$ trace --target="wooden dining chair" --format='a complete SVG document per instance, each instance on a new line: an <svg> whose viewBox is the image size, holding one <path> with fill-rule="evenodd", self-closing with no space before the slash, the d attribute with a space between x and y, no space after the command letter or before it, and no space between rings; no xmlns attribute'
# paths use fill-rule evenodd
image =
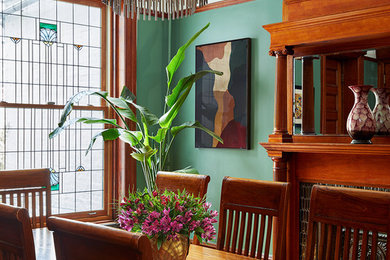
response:
<svg viewBox="0 0 390 260"><path fill-rule="evenodd" d="M208 184L210 181L210 176L206 175L194 174L189 174L170 172L160 171L157 173L156 182L157 188L161 191L167 190L175 192L179 190L183 190L185 189L188 193L192 194L197 197L201 197L201 198L205 196L207 192Z"/></svg>
<svg viewBox="0 0 390 260"><path fill-rule="evenodd" d="M287 207L287 200L289 192L289 187L287 183L265 181L230 177L224 177L222 185L219 225L217 243L217 249L251 257L261 259L269 259L270 255L271 234L273 225L275 225L276 236L274 239L273 259L280 260L285 256L283 251L285 240L286 217Z"/></svg>
<svg viewBox="0 0 390 260"><path fill-rule="evenodd" d="M35 250L33 236L28 211L24 208L17 207L0 203L0 260L35 260Z"/></svg>
<svg viewBox="0 0 390 260"><path fill-rule="evenodd" d="M378 233L386 233L387 237L387 245L390 245L390 193L349 188L334 187L314 185L312 189L309 218L307 242L306 247L305 260L318 259L377 259L377 253ZM390 254L388 251L386 259L390 259Z"/></svg>
<svg viewBox="0 0 390 260"><path fill-rule="evenodd" d="M193 194L194 196L203 198L207 192L208 184L210 181L210 176L206 175L194 174L188 174L171 172L159 171L156 178L156 185L159 191L169 190L170 191L176 192L179 190L181 191L185 189L187 193ZM201 244L195 235L191 243L198 245Z"/></svg>
<svg viewBox="0 0 390 260"><path fill-rule="evenodd" d="M27 209L31 218L31 222L32 228L44 227L46 222L47 217L51 215L51 197L50 174L50 169L32 169L30 170L22 170L0 171L0 202L6 204L22 207Z"/></svg>
<svg viewBox="0 0 390 260"><path fill-rule="evenodd" d="M126 260L130 259L139 260L152 260L152 251L150 241L145 235L138 233L134 233L119 229L96 224L88 223L72 220L56 217L49 217L48 222L48 226L49 230L53 231L54 241L57 260L93 260L97 259L102 260Z"/></svg>

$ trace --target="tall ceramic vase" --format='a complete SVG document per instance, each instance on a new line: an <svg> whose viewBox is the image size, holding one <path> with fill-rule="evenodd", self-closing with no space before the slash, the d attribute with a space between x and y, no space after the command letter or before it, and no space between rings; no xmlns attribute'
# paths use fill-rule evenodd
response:
<svg viewBox="0 0 390 260"><path fill-rule="evenodd" d="M376 89L372 88L371 90L374 94L376 98L376 104L373 113L376 124L376 133L379 135L390 135L390 110L389 103L390 89L388 88L378 88Z"/></svg>
<svg viewBox="0 0 390 260"><path fill-rule="evenodd" d="M354 94L355 100L353 107L349 114L346 125L348 134L353 138L351 144L371 144L371 139L375 133L376 129L375 122L372 111L368 105L368 94L372 86L368 85L356 85L354 86L348 86Z"/></svg>

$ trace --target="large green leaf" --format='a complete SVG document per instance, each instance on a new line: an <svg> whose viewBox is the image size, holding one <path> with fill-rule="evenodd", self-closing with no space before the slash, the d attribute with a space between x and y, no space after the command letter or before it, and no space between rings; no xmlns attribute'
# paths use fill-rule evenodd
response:
<svg viewBox="0 0 390 260"><path fill-rule="evenodd" d="M92 148L95 142L98 137L102 136L104 141L113 140L117 139L121 134L121 130L116 128L109 128L111 129L106 129L102 131L99 132L93 136L91 140L88 148L86 152L86 156L88 153Z"/></svg>
<svg viewBox="0 0 390 260"><path fill-rule="evenodd" d="M139 144L143 137L142 132L138 131L132 131L124 130L121 134L119 138L123 141L129 144L130 144L131 147L134 147Z"/></svg>
<svg viewBox="0 0 390 260"><path fill-rule="evenodd" d="M186 166L188 167L178 170L173 171L179 173L195 174L199 174L199 173L196 169L189 166Z"/></svg>
<svg viewBox="0 0 390 260"><path fill-rule="evenodd" d="M171 133L174 138L178 133L187 128L194 128L199 129L205 132L211 136L216 139L221 143L223 143L223 142L222 138L215 134L215 133L204 126L197 121L193 122L187 122L179 126L172 127L171 129Z"/></svg>
<svg viewBox="0 0 390 260"><path fill-rule="evenodd" d="M110 124L116 127L120 127L116 122L118 121L115 119L107 119L89 118L80 118L76 121L79 122L87 124Z"/></svg>
<svg viewBox="0 0 390 260"><path fill-rule="evenodd" d="M154 139L157 143L161 143L161 141L165 139L166 134L168 130L167 128L160 128L157 133L156 136L150 136L150 138Z"/></svg>
<svg viewBox="0 0 390 260"><path fill-rule="evenodd" d="M60 125L49 134L49 137L50 139L53 138L63 131L65 129L76 122L79 118L73 118L73 119L66 121Z"/></svg>
<svg viewBox="0 0 390 260"><path fill-rule="evenodd" d="M135 103L131 103L140 113L142 122L143 122L150 126L153 125L157 124L159 120L157 116L152 113L146 108Z"/></svg>
<svg viewBox="0 0 390 260"><path fill-rule="evenodd" d="M121 93L120 97L126 101L130 103L135 102L133 101L137 98L136 97L126 86L124 86Z"/></svg>
<svg viewBox="0 0 390 260"><path fill-rule="evenodd" d="M98 95L103 98L106 98L107 94L107 92L101 91L81 91L70 98L65 105L61 116L60 121L58 125L61 126L65 123L67 117L71 112L73 108L74 103L76 103L80 101L84 96L91 95Z"/></svg>
<svg viewBox="0 0 390 260"><path fill-rule="evenodd" d="M119 114L128 119L129 119L134 122L137 122L137 119L133 111L129 108L119 108L117 109L119 113Z"/></svg>
<svg viewBox="0 0 390 260"><path fill-rule="evenodd" d="M148 125L154 125L158 123L158 117L152 113L146 108L137 104L134 102L136 98L134 94L126 87L124 86L122 90L120 99L124 100L123 101L128 103L135 107L140 113L142 122Z"/></svg>
<svg viewBox="0 0 390 260"><path fill-rule="evenodd" d="M208 24L195 34L186 44L179 48L176 54L171 60L167 67L166 66L168 90L170 86L174 74L183 61L185 57L185 51L200 34L209 27L210 23L208 23Z"/></svg>
<svg viewBox="0 0 390 260"><path fill-rule="evenodd" d="M210 73L213 73L220 76L224 74L223 73L218 71L210 70L203 70L191 75L181 79L172 91L170 95L166 97L166 103L170 108L176 102L178 97L186 88L191 87L193 83L197 81L197 80Z"/></svg>
<svg viewBox="0 0 390 260"><path fill-rule="evenodd" d="M120 108L125 109L129 108L128 105L123 99L119 98L107 97L107 98L111 103Z"/></svg>
<svg viewBox="0 0 390 260"><path fill-rule="evenodd" d="M180 109L187 97L189 93L192 88L193 84L199 77L203 76L208 73L213 73L218 75L222 75L222 72L220 72L211 70L209 71L205 71L205 74L201 73L201 72L194 74L190 75L188 80L185 81L183 86L181 88L184 90L180 97L178 98L172 106L165 114L160 117L159 122L160 126L164 128L169 128L172 122L177 115Z"/></svg>
<svg viewBox="0 0 390 260"><path fill-rule="evenodd" d="M131 153L131 156L135 159L141 162L145 162L152 156L156 153L157 153L157 149L153 149L149 146L146 146L140 149L141 152L140 153L136 153L136 152Z"/></svg>
<svg viewBox="0 0 390 260"><path fill-rule="evenodd" d="M68 127L73 124L77 122L80 122L88 124L93 124L97 123L104 124L109 124L119 128L121 127L117 124L115 119L107 119L87 118L73 118L73 119L66 121L60 126L55 129L49 134L49 138L52 138L56 136Z"/></svg>

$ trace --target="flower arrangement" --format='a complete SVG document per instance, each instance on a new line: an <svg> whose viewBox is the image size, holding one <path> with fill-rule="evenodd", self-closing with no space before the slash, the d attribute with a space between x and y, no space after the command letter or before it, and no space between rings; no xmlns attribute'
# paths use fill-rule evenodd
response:
<svg viewBox="0 0 390 260"><path fill-rule="evenodd" d="M183 235L189 237L190 233L194 232L200 242L205 240L206 242L215 238L216 231L212 223L216 223L217 211L210 210L211 204L202 199L197 197L184 191L175 193L171 191L158 192L154 191L150 194L146 188L143 192L139 191L132 193L120 203L118 220L120 227L128 231L136 232L140 232L157 241L157 248L159 249L164 241L168 240L178 240L178 235Z"/></svg>

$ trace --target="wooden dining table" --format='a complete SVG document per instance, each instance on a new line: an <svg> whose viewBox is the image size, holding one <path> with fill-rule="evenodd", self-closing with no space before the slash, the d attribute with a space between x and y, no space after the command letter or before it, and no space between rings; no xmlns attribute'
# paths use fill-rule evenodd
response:
<svg viewBox="0 0 390 260"><path fill-rule="evenodd" d="M34 243L35 243L36 259L39 260L56 260L52 231L50 231L46 228L39 228L37 229L33 229ZM214 248L191 244L187 258L187 260L211 260L209 259L218 260L227 260L254 259L252 258L243 256L214 249Z"/></svg>

